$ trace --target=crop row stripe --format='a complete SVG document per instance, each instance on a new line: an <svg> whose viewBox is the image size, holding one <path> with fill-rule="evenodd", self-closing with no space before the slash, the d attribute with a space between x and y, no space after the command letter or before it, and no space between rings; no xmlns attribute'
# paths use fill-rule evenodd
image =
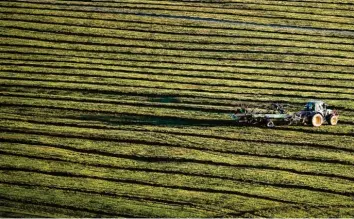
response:
<svg viewBox="0 0 354 219"><path fill-rule="evenodd" d="M259 0L261 1L257 1L257 3L260 2L260 3L265 2L273 2L287 4L299 4L303 5L304 4L306 5L310 3L311 4L317 4L334 5L338 4L343 5L347 5L349 6L354 5L354 3L352 3L347 1L343 1L337 0L339 1L327 0L302 0L293 1L281 0ZM186 2L199 3L220 4L218 3L231 4L236 2L240 2L237 0L223 0L215 2L211 1L204 2L206 1L202 0L172 0L175 2ZM254 2L254 0L251 0L251 2ZM170 0L164 0L167 1L172 1ZM247 2L249 2L249 0L246 1ZM153 0L153 1L157 1L156 0ZM158 1L160 1L161 0L157 0ZM245 1L241 1L244 2L245 2Z"/></svg>
<svg viewBox="0 0 354 219"><path fill-rule="evenodd" d="M88 81L49 79L45 79L8 77L0 77L0 78L4 79L0 81L1 86L26 87L50 88L54 89L62 87L70 90L72 88L80 83L85 91L90 91L88 90L96 91L94 90L102 91L102 93L109 92L108 89L118 85L120 87L111 92L121 91L127 88L136 89L140 88L157 89L163 90L164 89L172 91L193 91L201 93L208 93L212 92L220 94L261 94L265 96L281 97L318 98L318 95L301 93L298 88L287 88L268 86L255 88L252 84L247 85L233 84L235 85L214 84L208 84L189 82L180 82L172 80L149 80L137 78L127 77L126 78L122 76L113 78L121 79L119 82L113 83L112 82ZM316 89L317 92L322 91L323 94L352 94L352 92L348 90L331 91ZM353 98L349 96L337 97L338 96L324 97L324 99L343 100L353 100ZM145 84L135 85L135 81L144 82ZM235 90L240 88L247 89L251 90L243 90L242 92ZM288 91L296 91L296 94L289 94ZM220 87L229 88L226 90L219 90ZM188 85L193 85L196 87L184 87ZM309 92L306 88L302 88L305 92ZM288 93L278 92L277 91L285 91ZM145 83L151 81L151 84ZM267 91L272 91L272 93L266 92ZM163 83L163 87L160 85ZM38 82L40 83L33 83Z"/></svg>
<svg viewBox="0 0 354 219"><path fill-rule="evenodd" d="M340 147L337 145L328 145L312 143L305 143L291 142L281 141L271 140L273 141L263 140L245 139L229 137L208 135L195 133L191 133L168 131L169 132L163 131L156 130L148 132L176 136L188 136L206 139L216 139L226 141L242 142L246 143L263 144L269 144L281 146L289 146L289 145L297 147L309 147L321 150L334 151L340 151L346 153L354 153L354 150L350 148ZM112 126L94 124L92 125L83 124L74 119L73 122L44 121L36 119L28 118L29 117L18 118L0 117L5 120L18 122L21 121L30 123L43 125L64 126L83 128L95 129L102 130L113 130L117 131L122 130L126 131L126 129ZM251 156L263 157L279 159L292 160L310 161L317 162L327 162L332 163L351 164L350 162L344 161L324 159L320 158L292 157L281 156L277 155L257 154L249 152L230 150L211 149L203 148L196 146L187 146L188 149L203 150L220 153ZM145 132L141 130L130 129L134 132L141 133Z"/></svg>
<svg viewBox="0 0 354 219"><path fill-rule="evenodd" d="M82 52L86 52L98 54L99 53L107 55L120 54L124 55L126 54L131 55L135 55L153 57L151 56L166 58L166 57L183 58L191 58L199 60L216 60L229 61L233 60L244 61L258 61L266 63L271 63L294 64L301 64L323 66L354 67L354 63L353 65L340 62L340 60L346 60L344 59L337 59L337 63L331 63L325 62L319 57L313 58L321 62L306 62L295 60L286 61L282 60L261 58L257 58L257 52L251 53L255 58L226 57L223 57L222 54L217 54L213 53L207 56L199 56L187 54L182 54L178 53L174 54L169 54L166 50L165 54L161 54L161 49L149 49L152 50L148 52L138 51L124 51L118 50L114 51L102 50L95 50L82 48L80 49L72 49L48 46L33 45L13 43L6 43L0 42L0 47L7 47L12 48L16 47L21 48L28 48L47 49L63 51ZM301 56L291 55L295 58L302 58L307 56ZM276 56L273 54L264 54L264 56ZM127 47L126 50L130 50Z"/></svg>
<svg viewBox="0 0 354 219"><path fill-rule="evenodd" d="M8 39L31 40L33 46L42 42L50 42L53 48L62 48L63 44L81 46L78 50L86 50L86 46L97 46L97 51L103 52L106 51L108 52L119 51L118 49L123 49L127 50L131 48L138 49L147 49L153 53L156 51L164 51L166 54L170 51L174 51L195 52L204 53L208 56L214 55L221 55L222 53L235 54L240 54L245 55L245 54L268 55L276 55L290 57L320 57L324 59L330 58L338 62L338 60L346 60L344 61L354 60L354 55L349 55L349 53L339 55L321 54L321 49L315 49L307 48L310 50L320 50L316 53L290 51L284 52L274 51L276 47L277 48L282 48L282 46L263 45L263 48L268 48L266 47L274 48L273 51L267 51L263 51L256 47L252 49L251 44L243 45L244 46L250 46L250 48L239 49L235 49L230 47L230 49L212 48L194 47L183 47L177 45L169 44L169 46L163 45L157 46L143 41L143 45L137 45L137 43L131 42L130 44L118 42L110 42L112 43L105 42L101 43L97 42L82 42L63 39L48 39L48 37L28 36L22 36L5 33L1 33L0 37L6 41L8 41L6 45L12 45L11 40L6 40ZM69 34L75 36L81 36L76 34ZM137 39L136 42L140 42ZM259 45L253 45L256 46L261 46ZM242 46L242 44L237 45Z"/></svg>
<svg viewBox="0 0 354 219"><path fill-rule="evenodd" d="M42 202L36 201L36 199L27 199L15 197L10 197L3 194L0 194L0 199L3 200L20 203L27 204L43 206L47 206L56 208L67 209L75 211L80 211L92 213L96 215L108 215L112 217L134 217L134 215L124 214L118 214L115 212L109 212L102 210L98 210L91 209L84 207L79 207L70 205L66 205L61 203ZM16 186L25 188L31 186L27 184L27 186L24 184L17 184ZM3 181L1 181L0 184L4 185L8 185L10 184ZM10 185L15 186L14 182Z"/></svg>
<svg viewBox="0 0 354 219"><path fill-rule="evenodd" d="M218 15L230 15L244 17L248 18L251 17L256 17L270 19L285 20L308 21L317 22L321 23L322 22L340 24L352 24L353 21L348 20L347 22L339 21L330 21L337 16L329 15L316 15L312 14L308 18L304 18L292 12L287 12L271 11L274 13L283 14L281 15L260 15L254 10L239 9L239 8L228 9L218 8L221 10L214 9L210 11L206 11L204 7L193 8L186 9L190 6L184 6L183 8L174 6L169 6L157 7L157 4L153 7L149 5L148 6L144 5L133 6L120 4L113 7L108 6L104 6L103 7L101 3L98 7L101 9L99 11L110 13L115 13L119 12L128 13L127 9L131 11L130 13L139 13L133 10L141 11L145 11L146 10L154 12L154 11L173 12L190 12L203 14ZM40 5L45 5L50 7L41 7L35 6L35 8L48 9L56 9L55 5L56 6L65 6L67 10L80 10L97 12L97 8L96 4L95 7L89 6L86 4L79 4L71 2L70 4L59 2L51 3L41 2ZM26 0L25 4L30 5L37 5L39 2ZM23 7L23 5L19 5L13 4L14 7ZM353 16L348 16L344 18L350 19ZM263 12L267 12L267 10L262 10ZM296 17L288 15L297 15ZM125 9L121 10L116 11L118 9ZM76 8L80 6L80 9Z"/></svg>
<svg viewBox="0 0 354 219"><path fill-rule="evenodd" d="M76 83L81 82L84 84L119 85L127 84L131 80L135 81L137 80L144 81L173 83L183 85L191 85L213 87L221 87L236 88L240 87L244 88L273 89L279 90L280 89L301 91L300 90L308 91L308 89L303 86L313 86L312 80L300 81L285 81L281 78L274 78L273 80L269 77L264 79L260 79L253 77L247 77L243 74L238 75L235 72L235 76L227 78L215 78L215 76L198 77L205 80L199 81L188 81L188 78L198 78L197 75L179 73L181 74L174 73L170 74L157 71L152 71L149 69L131 69L127 68L119 69L106 69L85 67L59 66L52 66L37 64L12 64L8 63L2 65L0 72L11 72L20 74L32 74L30 76L24 75L22 77L0 76L3 79L40 81ZM343 83L334 79L332 80L338 83L318 83L316 88L311 91L320 90L327 93L334 93L338 92L342 94L353 94L350 90L354 88L347 83ZM92 81L85 81L79 80L75 81L68 79L39 79L34 75L51 75L82 76L91 77ZM101 78L121 79L118 81L96 81ZM258 82L265 82L263 86L258 84L255 88L253 83ZM31 71L27 71L26 67L32 67ZM153 78L149 77L149 75L154 75L157 77ZM205 79L211 79L206 83ZM289 85L286 87L280 87L283 85ZM330 90L335 88L339 91ZM82 70L86 70L86 72L81 72Z"/></svg>
<svg viewBox="0 0 354 219"><path fill-rule="evenodd" d="M237 9L241 10L243 7L237 8L238 5L242 6L244 4L253 6L243 10L267 11L282 12L287 12L296 14L319 15L330 15L336 17L354 17L350 15L343 15L339 13L332 14L317 10L309 12L303 11L298 11L298 7L299 8L306 9L312 8L317 9L334 9L338 12L350 12L350 9L334 7L329 7L305 5L296 5L280 6L282 5L266 2L259 2L255 3L251 2L241 2L233 1L231 8L224 4L222 5L210 5L214 2L208 2L184 1L177 1L172 2L168 1L147 1L143 2L121 1L116 1L102 0L95 2L88 0L81 0L76 2L84 3L86 5L92 5L96 6L96 2L102 5L102 3L109 3L110 5L105 6L114 6L118 4L142 5L171 6L187 6L191 8L196 8L219 9L230 10ZM63 0L60 2L66 2L71 3L74 1L68 0ZM297 9L297 10L288 10L291 8ZM183 4L180 3L183 2Z"/></svg>
<svg viewBox="0 0 354 219"><path fill-rule="evenodd" d="M224 190L207 188L203 188L184 186L163 185L163 184L147 182L136 180L113 179L110 180L112 181L129 184L135 184L160 188L173 189L184 190L194 192L212 193L223 194L231 194L248 198L254 198L283 203L298 204L298 202L296 202L280 199L260 195L252 194L241 192L230 190ZM84 175L67 173L69 177L74 177L80 179L84 178L85 179L93 179L97 178ZM66 189L55 186L46 186L52 189L54 188L58 190L62 190L80 192L82 193L86 191L81 189L80 190L67 188ZM61 173L53 171L52 172L46 171L41 174L56 176ZM101 192L98 193L101 195L112 196L112 194ZM22 186L30 186L27 184L22 182ZM93 194L95 193L91 191L85 193ZM1 181L0 183L5 183L7 182ZM45 185L40 187L46 187ZM32 185L35 186L40 186L38 185ZM132 217L131 215L127 217ZM105 179L108 180L110 179Z"/></svg>
<svg viewBox="0 0 354 219"><path fill-rule="evenodd" d="M46 171L38 169L25 168L9 167L0 167L0 170L27 172L45 174L57 176L86 178L110 181L124 183L131 180L120 178L121 179L104 177L93 176L89 176L85 174L79 174L70 172L52 171ZM326 193L345 196L351 197L354 196L353 192L347 192L337 191L329 189L319 188L304 185L286 184L279 184L263 182L259 182L251 180L246 180L228 179L230 180L243 183L256 184L264 185L269 186L281 188L285 188L300 189L316 192ZM160 186L169 188L174 187L178 189L178 187L184 187L182 186L168 185L157 183L153 183L153 185L147 185L149 186L160 185ZM187 186L185 190L196 189L200 189L202 188ZM265 197L267 200L268 196L259 195L255 194L248 194L251 196L255 195L258 196L257 198ZM141 180L136 180L142 185L146 183L150 184L150 182L146 182ZM112 194L112 195L120 197L120 195ZM124 198L128 198L130 197L121 196ZM202 177L200 176L194 176L195 177ZM183 175L185 173L179 173ZM220 191L218 188L216 191ZM211 176L207 178L212 178ZM246 192L242 194L247 194ZM147 199L145 200L152 201ZM234 190L229 190L232 191Z"/></svg>
<svg viewBox="0 0 354 219"><path fill-rule="evenodd" d="M257 91L248 92L226 91L221 91L217 90L211 92L214 94L224 94L223 97L216 97L210 93L210 89L196 89L191 88L187 89L162 87L158 86L145 86L141 85L137 86L133 85L119 85L120 89L111 90L109 87L98 87L88 86L91 84L87 84L79 89L75 84L61 83L57 85L47 84L34 84L28 83L24 84L16 83L11 84L7 83L0 83L5 89L6 87L13 88L28 88L52 90L83 92L97 93L104 94L129 95L149 97L154 97L170 95L177 97L182 97L205 98L215 100L246 101L262 103L268 103L272 100L255 100L255 98L249 97L233 97L228 98L224 95L233 94L257 94ZM279 98L278 102L285 103L289 103L294 104L294 101L286 101L291 97L307 99L310 98L314 98L314 96L308 95L274 94L268 94L262 92L264 96L277 97ZM213 112L227 111L228 110L214 109L208 109L198 108L198 110ZM339 100L351 100L353 99L348 97L336 98L324 97L324 99ZM343 111L352 109L337 106L336 108ZM195 110L195 108L185 107L186 110ZM273 88L263 88L261 90L270 90ZM230 105L219 103L224 107ZM126 92L127 88L133 92ZM1 93L1 97L5 95L5 93ZM164 106L166 108L173 106ZM52 95L51 98L55 98Z"/></svg>
<svg viewBox="0 0 354 219"><path fill-rule="evenodd" d="M310 68L295 68L297 69L290 68L286 68L282 65L264 66L245 65L231 64L210 63L206 62L200 63L189 61L179 61L175 59L162 60L150 59L141 59L125 57L110 57L112 58L103 57L97 58L97 57L73 54L70 55L66 54L50 53L50 51L42 52L25 51L11 50L6 50L0 47L2 53L4 54L17 55L17 57L21 57L31 55L30 57L40 56L42 60L52 61L54 59L47 59L52 57L61 58L67 58L64 60L69 60L75 62L70 58L80 58L87 59L91 62L96 64L103 64L99 61L107 61L116 63L120 61L126 61L140 63L148 64L152 63L157 64L164 64L197 66L214 67L223 67L228 68L232 67L236 69L250 69L267 70L280 71L303 72L310 73L314 72L327 74L325 73L347 74L352 75L352 71L345 71L345 69L335 70L327 69L329 68L319 70ZM93 60L98 61L94 63ZM321 68L321 65L317 66Z"/></svg>
<svg viewBox="0 0 354 219"><path fill-rule="evenodd" d="M354 74L343 72L337 74L336 77L329 77L325 75L329 72L319 72L320 74L313 75L291 74L280 72L274 75L274 71L270 72L251 72L240 70L240 67L234 67L235 71L227 70L212 69L209 64L207 68L197 68L191 63L173 63L176 65L170 66L165 66L165 64L172 64L169 62L154 62L134 60L118 60L114 63L95 62L92 60L72 60L56 59L56 56L50 57L38 57L32 56L28 57L20 56L0 57L0 60L6 60L8 64L14 63L8 61L14 61L30 63L31 62L39 62L45 65L55 64L57 66L63 64L71 66L71 64L89 65L102 66L107 66L107 68L101 68L97 67L98 69L107 70L113 69L113 67L124 67L140 69L155 69L184 71L188 71L188 74L181 74L157 73L160 75L174 75L179 76L188 75L192 76L196 74L190 72L200 72L204 73L208 72L213 73L219 73L223 75L202 75L198 74L197 76L201 78L220 79L234 79L235 76L229 74L234 74L248 76L256 75L257 76L272 76L282 78L316 79L346 81L354 79L348 76L354 76ZM31 72L29 71L25 73L40 74L44 74L44 72ZM49 75L61 75L50 71ZM125 64L126 61L133 61L135 63ZM97 76L90 74L83 74L89 76ZM149 72L149 74L156 74L153 72ZM222 66L229 69L231 67ZM28 53L34 55L37 53ZM175 64L177 64L184 64L181 66ZM13 69L10 71L16 73ZM11 70L9 68L5 71ZM139 63L145 63L143 65ZM311 71L307 72L311 74ZM65 75L71 75L70 73Z"/></svg>
<svg viewBox="0 0 354 219"><path fill-rule="evenodd" d="M183 171L172 170L143 168L127 167L123 167L109 164L93 163L85 161L74 161L61 158L57 157L55 158L51 158L43 157L39 155L29 154L23 154L16 152L15 153L6 151L2 151L3 155L8 155L20 157L24 157L32 159L49 160L59 162L69 162L82 165L102 168L109 169L119 169L131 171L162 173L167 174L177 174L210 178L230 180L239 181L236 178L205 174L191 173ZM288 172L294 174L309 176L323 177L330 178L336 178L342 180L354 182L354 179L351 177L328 173L319 173L304 171L299 171L295 169L278 167L274 167L266 165L235 164L231 164L223 163L225 164L209 162L205 161L206 162L190 159L184 162L193 162L207 165L211 165L240 168L253 169L260 169L274 171L279 171ZM18 142L22 144L27 144L37 146L42 146L63 149L76 152L100 155L100 156L117 157L116 155L111 154L104 152L96 151L88 149L79 149L74 147L49 144L38 143L36 142L32 144L31 142L24 143L23 140L16 141L4 139L5 142ZM256 180L245 180L244 182L248 183L267 184L267 183L262 181ZM168 159L172 162L181 162L171 157L164 160ZM152 157L146 157L145 162L155 159ZM144 157L141 157L140 160L144 161ZM128 154L125 159L129 158ZM130 155L131 159L134 157ZM161 158L155 158L158 159L163 159Z"/></svg>
<svg viewBox="0 0 354 219"><path fill-rule="evenodd" d="M33 9L40 9L45 10L56 11L69 12L67 11L76 12L83 12L106 13L126 15L131 15L144 16L160 18L161 17L166 18L186 20L212 22L220 22L239 25L239 24L256 26L263 27L272 27L286 29L295 29L313 31L322 31L330 33L344 34L348 34L350 35L354 34L353 29L335 28L323 28L323 24L321 27L316 27L298 26L294 25L274 24L268 23L250 22L231 20L218 19L208 18L204 18L188 16L174 15L164 15L152 13L130 12L121 10L112 12L113 11L97 11L83 10L82 8L70 9L63 9L43 7L32 7L26 6L20 5L22 6L16 6L16 8ZM12 6L7 6L3 5L0 7L15 8ZM243 14L243 17L250 17L248 16ZM326 23L325 21L317 23Z"/></svg>
<svg viewBox="0 0 354 219"><path fill-rule="evenodd" d="M135 161L150 162L162 161L167 162L187 162L206 165L207 166L212 165L214 166L253 169L288 172L294 174L331 178L335 178L347 181L354 181L353 177L329 173L325 173L304 171L300 171L296 169L279 167L260 164L255 165L249 164L232 164L205 160L191 159L184 159L169 157L138 156L126 154L127 155L101 151L93 149L84 149L72 147L73 146L58 145L36 142L32 143L28 142L27 143L22 140L18 140L4 139L4 142L19 142L17 143L57 148L86 154L90 154L123 159L130 159ZM177 174L212 178L238 181L238 179L233 177L225 177L221 176L200 174L174 170L172 171L163 169L163 170L158 169L127 167L123 167L109 164L93 163L85 161L74 161L58 157L52 158L43 157L36 154L22 154L18 152L11 152L0 150L4 155L19 156L34 159L49 160L59 162L71 162L77 164L83 164L81 165L110 169L119 169L131 171L163 173L166 174ZM267 182L256 180L252 180L247 183L265 184ZM17 133L22 133L20 132L14 131Z"/></svg>
<svg viewBox="0 0 354 219"><path fill-rule="evenodd" d="M3 26L7 29L4 30L14 30L23 31L23 33L38 33L42 35L45 33L50 33L49 37L60 37L67 36L88 37L88 39L94 38L95 39L120 40L124 40L142 42L147 42L172 43L179 43L187 45L199 45L218 46L222 45L237 46L272 46L276 48L298 48L315 50L351 52L353 51L349 45L352 45L354 48L354 44L332 43L334 47L330 48L317 46L315 45L318 44L325 45L325 43L321 43L317 41L303 40L281 39L281 41L287 42L287 44L275 43L253 42L242 42L242 40L249 39L270 39L270 37L241 36L237 36L237 40L240 40L240 42L236 41L230 42L226 42L198 40L190 40L193 38L190 37L184 40L180 39L172 39L168 38L164 39L147 39L144 37L140 37L118 36L114 34L106 35L108 34L103 35L100 33L74 32L59 29L53 30L48 30L48 28L42 29L38 24L36 28L30 27L26 27L19 25L7 24ZM306 42L313 42L305 46L301 46L294 44L288 44L295 41ZM8 36L10 37L14 35L9 31L1 33L4 36ZM97 45L106 45L117 44L110 42L105 42L97 43ZM64 42L73 42L82 43L82 39L77 38L78 41L68 40L64 40ZM46 38L35 36L27 39L48 39L48 35ZM63 24L53 24L53 26L63 27ZM26 23L32 24L37 22L26 22ZM65 25L66 28L72 25ZM17 34L18 37L24 37ZM4 20L9 21L6 19L0 19L0 20ZM84 28L89 29L86 25ZM344 48L343 45L347 45ZM61 42L57 39L56 41Z"/></svg>
<svg viewBox="0 0 354 219"><path fill-rule="evenodd" d="M230 70L229 66L227 70L219 69L205 68L196 68L193 66L188 66L188 69L184 64L182 67L174 65L175 66L164 66L168 63L161 62L160 65L143 65L132 63L127 64L118 62L112 63L98 63L86 61L68 60L47 60L30 58L32 59L21 59L17 56L8 58L0 57L0 63L4 65L1 71L8 71L16 73L16 69L20 73L42 74L55 75L64 74L70 76L81 75L103 77L116 77L116 75L111 72L117 72L122 73L126 72L140 74L140 73L144 74L164 76L195 77L202 78L226 80L242 79L246 80L255 76L262 76L266 77L273 76L274 78L272 82L276 79L286 78L297 79L308 81L312 79L316 80L318 79L336 81L345 81L352 80L354 76L352 73L344 73L329 77L325 75L329 73L323 73L317 76L309 75L295 74L279 73L275 74L272 72L264 72L256 71L249 72L246 70L241 70L237 67L234 67L234 71ZM51 68L78 70L83 69L92 71L95 70L95 74L83 73L71 73L44 72L39 70L46 67ZM25 71L23 68L21 71L19 67L24 67L26 66L38 67L37 71ZM96 74L96 71L101 71L110 72L108 75ZM167 72L167 73L158 70L173 70L176 72ZM197 73L210 73L201 75ZM73 66L74 63L80 65ZM13 65L13 69L8 67Z"/></svg>
<svg viewBox="0 0 354 219"><path fill-rule="evenodd" d="M93 17L88 18L80 16L70 15L59 15L40 13L31 13L31 11L25 12L18 11L14 12L10 11L3 11L2 14L12 16L6 16L1 19L12 19L16 20L18 16L13 17L13 15L31 16L30 20L27 19L23 20L29 22L61 24L80 27L101 28L107 30L122 30L140 32L151 32L151 30L147 30L143 28L136 28L135 24L139 24L161 26L162 29L154 30L154 33L193 36L218 37L232 37L237 35L228 35L217 33L202 34L192 30L206 29L210 29L217 32L217 30L226 31L235 31L240 30L258 34L271 34L270 38L285 40L292 39L300 41L318 42L322 42L330 44L337 43L332 41L335 39L339 40L340 38L351 40L352 36L332 35L327 36L317 32L312 33L304 32L290 32L285 29L281 30L276 29L272 30L262 29L254 27L234 26L230 26L226 27L222 26L210 26L200 23L192 25L164 22L140 20L125 20L121 18L115 18ZM85 25L81 23L77 23L78 20L115 22L115 24L120 24L125 23L130 24L129 26L119 27L106 26L106 25L90 23L90 25ZM168 31L164 30L164 27L175 27L182 28L183 31L190 29L192 33L176 31ZM43 16L49 18L54 17L58 19L49 22L43 21ZM298 39L291 36L312 36L312 38L306 39ZM67 22L60 22L60 18L71 19L76 18L69 23ZM315 40L314 37L324 38L324 40ZM284 35L284 37L275 37L274 34L279 35ZM41 15L40 19L33 19L33 17L37 17ZM341 43L345 44L347 43L343 42Z"/></svg>
<svg viewBox="0 0 354 219"><path fill-rule="evenodd" d="M188 207L192 207L196 209L200 209L212 211L212 206L204 206L200 204L193 203L189 201L182 201L169 199L165 197L155 197L147 195L149 194L144 195L126 194L128 195L111 192L102 192L102 195L104 195L138 201L147 201L152 203L163 204L167 204L172 207L172 206L181 205ZM0 171L22 172L29 173L45 174L48 173L40 169L22 168L7 165L5 166L0 166ZM50 161L63 162L79 164L83 164L83 163L78 162L70 160L60 159L62 158L54 159L48 158L40 156L28 156L20 154L8 152L4 151L4 155L9 155L17 157L27 157L33 159L47 160ZM97 180L101 180L115 182L115 178L92 176L92 179ZM59 172L59 170L55 176L62 177L76 177L69 172ZM124 170L125 169L129 170L129 168L124 168L109 166L108 168L116 169L120 169ZM97 165L91 164L84 164L86 166L87 165L97 168ZM87 190L88 193L93 192L94 195L96 190ZM11 182L6 180L1 183L9 183L11 186ZM83 174L82 176L87 176L88 180L91 177ZM136 167L134 171L140 171ZM42 184L38 184L39 187L42 187ZM70 187L74 190L77 188ZM56 189L56 187L52 187L52 189ZM145 171L142 168L141 171ZM147 169L146 172L150 172ZM118 179L117 182L121 182ZM84 192L86 190L81 190Z"/></svg>

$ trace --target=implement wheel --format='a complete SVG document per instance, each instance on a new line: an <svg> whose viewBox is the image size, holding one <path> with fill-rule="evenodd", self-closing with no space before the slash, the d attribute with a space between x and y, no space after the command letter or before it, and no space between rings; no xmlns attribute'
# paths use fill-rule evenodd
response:
<svg viewBox="0 0 354 219"><path fill-rule="evenodd" d="M317 113L317 114L314 115L311 120L312 124L314 127L318 127L322 125L323 121L323 119L322 115Z"/></svg>
<svg viewBox="0 0 354 219"><path fill-rule="evenodd" d="M338 116L334 115L331 115L328 120L328 122L329 124L334 126L337 125L338 121Z"/></svg>
<svg viewBox="0 0 354 219"><path fill-rule="evenodd" d="M275 126L273 121L271 120L267 120L266 122L266 126L269 128L274 128Z"/></svg>

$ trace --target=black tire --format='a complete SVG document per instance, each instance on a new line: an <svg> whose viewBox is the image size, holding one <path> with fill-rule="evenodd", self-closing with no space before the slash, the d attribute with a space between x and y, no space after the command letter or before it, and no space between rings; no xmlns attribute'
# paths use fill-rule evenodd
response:
<svg viewBox="0 0 354 219"><path fill-rule="evenodd" d="M318 113L314 115L311 119L312 126L317 127L321 126L323 122L323 116L320 114Z"/></svg>
<svg viewBox="0 0 354 219"><path fill-rule="evenodd" d="M328 123L333 126L337 125L338 121L338 116L334 115L331 115L328 119Z"/></svg>

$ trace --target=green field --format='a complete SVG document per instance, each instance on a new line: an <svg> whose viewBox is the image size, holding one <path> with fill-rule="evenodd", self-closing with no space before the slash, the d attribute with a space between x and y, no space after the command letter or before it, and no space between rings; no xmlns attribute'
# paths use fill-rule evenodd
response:
<svg viewBox="0 0 354 219"><path fill-rule="evenodd" d="M69 1L65 0L19 0L0 2L0 216L5 217L354 217L354 2L350 0L303 0L299 1L267 0L195 0L187 1L151 0L146 1L128 0ZM291 111L300 110L309 99L320 99L339 110L340 118L338 126L281 126L271 129L261 126L236 126L230 115L237 105L263 106L270 102L291 103Z"/></svg>

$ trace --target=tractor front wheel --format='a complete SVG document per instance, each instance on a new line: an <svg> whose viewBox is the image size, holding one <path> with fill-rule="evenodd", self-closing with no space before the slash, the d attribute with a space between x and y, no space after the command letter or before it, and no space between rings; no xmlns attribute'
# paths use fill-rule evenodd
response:
<svg viewBox="0 0 354 219"><path fill-rule="evenodd" d="M338 121L338 116L334 115L331 115L328 120L328 122L329 124L334 126L337 125Z"/></svg>
<svg viewBox="0 0 354 219"><path fill-rule="evenodd" d="M323 118L321 114L315 114L312 118L311 120L312 124L314 127L318 127L322 125L323 121Z"/></svg>

